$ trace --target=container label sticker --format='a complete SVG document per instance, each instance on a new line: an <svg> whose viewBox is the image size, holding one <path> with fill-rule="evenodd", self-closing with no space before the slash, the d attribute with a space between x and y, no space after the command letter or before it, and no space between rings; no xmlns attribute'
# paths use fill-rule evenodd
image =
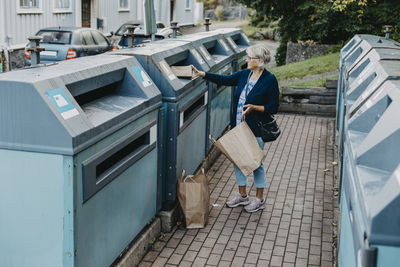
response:
<svg viewBox="0 0 400 267"><path fill-rule="evenodd" d="M248 38L245 34L241 33L242 36L246 41L248 44L250 42Z"/></svg>
<svg viewBox="0 0 400 267"><path fill-rule="evenodd" d="M228 41L233 48L237 49L238 47L236 43L230 38L227 38Z"/></svg>
<svg viewBox="0 0 400 267"><path fill-rule="evenodd" d="M167 75L167 77L171 80L173 80L177 78L173 73L169 66L166 62L167 61L163 60L161 62L160 60L160 65L165 75Z"/></svg>
<svg viewBox="0 0 400 267"><path fill-rule="evenodd" d="M46 95L48 96L50 100L61 115L65 120L73 117L79 115L78 111L67 96L64 91L60 88L50 90L46 91Z"/></svg>
<svg viewBox="0 0 400 267"><path fill-rule="evenodd" d="M218 40L222 46L223 46L226 51L229 51L229 49L227 45L224 40L220 39L218 39Z"/></svg>
<svg viewBox="0 0 400 267"><path fill-rule="evenodd" d="M211 60L210 54L208 52L206 48L202 45L200 46L200 50L205 58L208 60Z"/></svg>
<svg viewBox="0 0 400 267"><path fill-rule="evenodd" d="M148 76L141 67L137 66L132 66L131 68L144 87L150 86L152 83L149 77Z"/></svg>
<svg viewBox="0 0 400 267"><path fill-rule="evenodd" d="M191 50L192 53L200 64L205 64L205 61L204 60L197 51L198 50L192 49Z"/></svg>

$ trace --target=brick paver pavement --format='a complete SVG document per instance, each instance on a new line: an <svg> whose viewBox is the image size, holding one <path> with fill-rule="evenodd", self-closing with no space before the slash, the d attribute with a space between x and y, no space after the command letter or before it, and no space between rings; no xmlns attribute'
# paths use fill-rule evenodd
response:
<svg viewBox="0 0 400 267"><path fill-rule="evenodd" d="M333 165L334 157L334 119L323 117L281 114L276 117L283 132L277 141L265 145L266 157L264 163L267 170L266 209L255 213L246 213L242 207L230 209L223 204L237 193L232 163L222 154L207 173L210 180L210 213L207 226L203 229L187 230L182 225L175 227L172 233L164 234L142 261L140 266L300 266L333 266L334 253L332 244L334 240L333 227L335 202ZM250 197L256 196L252 176L249 179Z"/></svg>

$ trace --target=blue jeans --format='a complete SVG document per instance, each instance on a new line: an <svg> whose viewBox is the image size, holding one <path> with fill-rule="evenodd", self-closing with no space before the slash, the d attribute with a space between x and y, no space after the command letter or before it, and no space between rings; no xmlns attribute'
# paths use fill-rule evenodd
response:
<svg viewBox="0 0 400 267"><path fill-rule="evenodd" d="M263 163L261 163L259 167L253 172L254 178L254 184L256 188L265 188L266 186L266 176ZM247 178L234 164L234 170L236 177L237 185L240 186L246 186L247 184ZM264 143L261 138L262 137L256 137L258 143L262 150L264 149Z"/></svg>

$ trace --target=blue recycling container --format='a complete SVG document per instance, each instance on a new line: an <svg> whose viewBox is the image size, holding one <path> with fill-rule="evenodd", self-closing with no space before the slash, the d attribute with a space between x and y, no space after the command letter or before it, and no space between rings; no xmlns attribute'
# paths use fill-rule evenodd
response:
<svg viewBox="0 0 400 267"><path fill-rule="evenodd" d="M225 38L220 34L215 31L210 31L208 32L202 32L189 35L185 35L178 38L176 40L191 42L194 47L198 50L209 66L211 72L225 75L229 75L233 73L235 67L236 55L232 48L226 44ZM208 95L209 99L207 122L207 136L211 135L216 139L220 137L229 125L233 90L231 86L216 85L216 84L209 82L209 91ZM213 142L209 141L206 144L206 154L210 149Z"/></svg>
<svg viewBox="0 0 400 267"><path fill-rule="evenodd" d="M244 69L247 67L246 58L246 50L249 46L253 45L252 44L249 39L243 31L242 29L236 28L222 28L215 30L215 31L223 36L230 47L232 48L236 55L236 61L234 69L234 71L236 71Z"/></svg>
<svg viewBox="0 0 400 267"><path fill-rule="evenodd" d="M162 93L162 100L165 111L164 153L163 158L164 169L163 186L163 210L169 210L176 204L177 196L177 180L181 175L183 169L188 173L194 173L201 164L205 157L206 143L208 139L207 132L208 85L202 78L198 77L194 79L177 77L173 69L176 66L185 66L192 65L201 70L207 71L210 69L207 63L202 56L190 42L175 40L163 40L150 43L146 43L139 47L119 50L112 53L118 55L130 55L135 57L140 63L153 80Z"/></svg>
<svg viewBox="0 0 400 267"><path fill-rule="evenodd" d="M353 104L354 112L346 114L344 125L344 133L345 137L343 161L340 220L339 259L339 266L357 266L369 267L398 266L400 251L400 158L398 156L398 150L400 142L400 123L397 118L400 111L400 80L386 80L375 89L370 91L368 95L360 96Z"/></svg>
<svg viewBox="0 0 400 267"><path fill-rule="evenodd" d="M134 57L98 55L60 62L54 65L43 66L0 74L0 113L1 119L0 142L1 181L0 192L0 266L65 266L110 266L131 242L154 217L162 199L157 195L161 188L158 132L163 130L159 120L159 112L162 104L160 91Z"/></svg>

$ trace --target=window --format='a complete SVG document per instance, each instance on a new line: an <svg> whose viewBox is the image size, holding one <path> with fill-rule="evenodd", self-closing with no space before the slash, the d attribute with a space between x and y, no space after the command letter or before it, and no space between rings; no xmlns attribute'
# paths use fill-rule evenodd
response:
<svg viewBox="0 0 400 267"><path fill-rule="evenodd" d="M71 40L72 32L56 31L39 31L38 35L43 37L42 42L44 43L63 44L70 44Z"/></svg>
<svg viewBox="0 0 400 267"><path fill-rule="evenodd" d="M19 0L19 7L22 9L39 9L39 0Z"/></svg>
<svg viewBox="0 0 400 267"><path fill-rule="evenodd" d="M190 4L191 0L186 0L186 9L190 9Z"/></svg>
<svg viewBox="0 0 400 267"><path fill-rule="evenodd" d="M129 11L129 0L119 0L119 11Z"/></svg>
<svg viewBox="0 0 400 267"><path fill-rule="evenodd" d="M54 12L59 13L72 12L71 4L71 0L54 0Z"/></svg>
<svg viewBox="0 0 400 267"><path fill-rule="evenodd" d="M30 13L42 13L41 6L41 0L17 0L18 2L18 9L17 13L19 14Z"/></svg>
<svg viewBox="0 0 400 267"><path fill-rule="evenodd" d="M93 31L91 32L96 43L101 46L108 46L109 44L105 37L100 34L100 33L96 31Z"/></svg>
<svg viewBox="0 0 400 267"><path fill-rule="evenodd" d="M90 32L91 31L83 31L82 34L82 39L83 37L82 43L85 45L95 45L95 42Z"/></svg>

